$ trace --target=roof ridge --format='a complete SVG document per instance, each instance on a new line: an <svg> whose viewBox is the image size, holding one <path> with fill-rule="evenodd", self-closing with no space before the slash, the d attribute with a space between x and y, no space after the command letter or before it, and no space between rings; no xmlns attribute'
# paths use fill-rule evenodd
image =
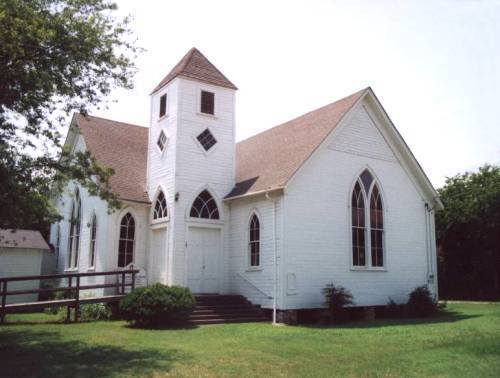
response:
<svg viewBox="0 0 500 378"><path fill-rule="evenodd" d="M334 101L328 104L319 107L315 109L302 114L286 121L251 136L236 143L239 144L266 133L279 128L285 126L291 122L306 116L310 114L325 108L333 105L348 98L365 91L372 87L368 86L349 95Z"/></svg>
<svg viewBox="0 0 500 378"><path fill-rule="evenodd" d="M128 123L129 122L118 121L113 119L97 116L91 115L89 114L85 115L81 114L83 113L75 112L75 114L81 116L85 118L88 117L95 118L107 121L111 121L111 122L123 124L129 126L137 127L147 129L149 127L140 125Z"/></svg>

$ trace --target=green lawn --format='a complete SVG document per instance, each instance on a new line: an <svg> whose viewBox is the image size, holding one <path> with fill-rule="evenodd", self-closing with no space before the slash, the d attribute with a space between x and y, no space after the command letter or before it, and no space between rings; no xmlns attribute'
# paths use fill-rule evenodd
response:
<svg viewBox="0 0 500 378"><path fill-rule="evenodd" d="M358 322L336 327L274 326L265 323L203 326L197 328L177 330L142 330L130 328L120 321L68 324L56 323L54 316L39 314L8 316L8 323L0 327L0 376L53 376L70 377L91 376L95 378L103 376L222 376L226 375L251 376L467 376L473 377L500 376L500 303L448 303L448 314L431 320L382 320L370 322Z"/></svg>

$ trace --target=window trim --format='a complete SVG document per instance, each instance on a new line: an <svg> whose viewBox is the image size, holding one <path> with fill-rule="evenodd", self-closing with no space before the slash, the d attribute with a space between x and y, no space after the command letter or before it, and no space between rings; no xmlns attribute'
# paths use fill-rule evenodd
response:
<svg viewBox="0 0 500 378"><path fill-rule="evenodd" d="M377 177L369 167L364 167L358 174L351 186L351 189L349 193L348 212L349 237L350 271L379 271L383 272L388 271L387 256L387 239L386 235L387 225L386 218L387 209L385 197L381 188L380 182ZM352 197L356 183L359 183L365 206L365 265L354 265L353 254L353 249L352 232L353 228L352 221ZM383 266L372 266L371 245L371 202L370 202L372 191L376 184L382 204L383 224L384 226L382 230L382 252ZM361 179L361 174L366 170L371 174L373 179L366 193L363 183Z"/></svg>
<svg viewBox="0 0 500 378"><path fill-rule="evenodd" d="M259 213L255 209L251 211L246 230L247 236L247 271L259 271L263 270L262 257L262 232L263 228L262 219ZM251 240L251 228L254 217L257 218L259 227L259 238L256 242ZM251 244L253 243L257 243L259 247L258 255L259 265L252 265L252 259Z"/></svg>

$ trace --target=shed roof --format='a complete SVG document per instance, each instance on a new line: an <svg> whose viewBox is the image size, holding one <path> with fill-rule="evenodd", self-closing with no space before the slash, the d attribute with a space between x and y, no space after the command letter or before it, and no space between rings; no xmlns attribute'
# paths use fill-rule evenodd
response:
<svg viewBox="0 0 500 378"><path fill-rule="evenodd" d="M34 230L14 229L0 229L0 247L5 248L31 249L50 250L49 246L39 231Z"/></svg>

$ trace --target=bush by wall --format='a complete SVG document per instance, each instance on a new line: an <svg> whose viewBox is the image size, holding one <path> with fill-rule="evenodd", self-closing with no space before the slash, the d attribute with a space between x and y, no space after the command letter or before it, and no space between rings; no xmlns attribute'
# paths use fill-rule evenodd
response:
<svg viewBox="0 0 500 378"><path fill-rule="evenodd" d="M427 287L423 286L415 288L410 294L408 302L407 307L408 316L413 317L428 317L436 314L438 307L437 303L430 292Z"/></svg>
<svg viewBox="0 0 500 378"><path fill-rule="evenodd" d="M321 290L325 298L325 304L328 308L333 319L334 323L339 323L344 322L347 318L347 312L345 307L354 303L352 294L342 286L336 286L332 283L331 283Z"/></svg>
<svg viewBox="0 0 500 378"><path fill-rule="evenodd" d="M181 323L187 321L189 315L195 307L195 300L189 289L176 286L169 287L158 283L153 285L136 289L124 297L120 303L120 313L123 318L133 324L139 326L152 326L171 325Z"/></svg>

